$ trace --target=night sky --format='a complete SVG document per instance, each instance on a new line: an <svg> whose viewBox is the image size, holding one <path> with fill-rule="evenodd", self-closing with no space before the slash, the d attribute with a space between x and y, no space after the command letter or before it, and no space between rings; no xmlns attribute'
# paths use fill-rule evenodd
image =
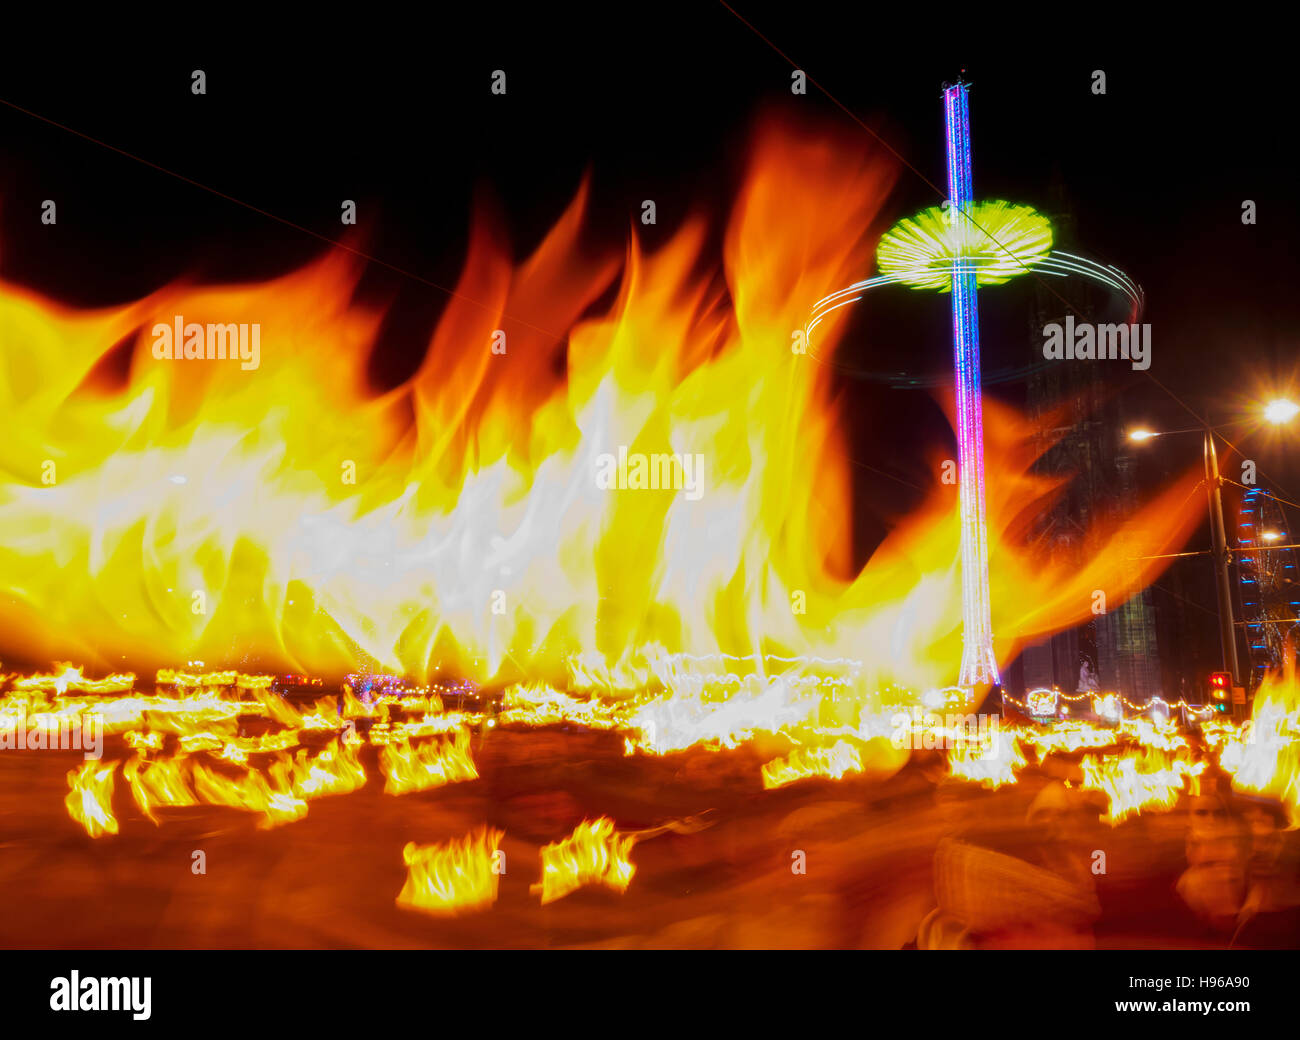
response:
<svg viewBox="0 0 1300 1040"><path fill-rule="evenodd" d="M235 23L217 31L192 26L138 31L116 20L94 46L27 47L12 37L0 78L0 276L78 305L125 303L182 276L204 281L257 280L293 269L324 251L321 241L7 106L17 105L328 237L339 237L339 200L359 201L362 249L429 281L452 287L462 266L472 200L493 197L520 257L531 249L569 201L585 170L592 173L591 233L605 244L623 242L644 198L658 200L658 226L641 230L649 245L666 240L689 212L713 211L721 231L756 118L772 110L870 142L871 135L812 83L805 98L790 96L791 60L906 159L885 214L891 221L941 200L925 179L943 185L942 84L964 71L970 88L976 196L1071 210L1071 248L1122 268L1146 289L1153 344L1152 378L1116 361L1107 370L1126 412L1157 427L1191 426L1193 417L1154 380L1213 422L1238 418L1242 405L1275 388L1295 395L1300 311L1294 241L1300 222L1286 154L1293 119L1281 38L1252 22L1187 31L1092 7L1028 18L925 6L887 15L812 3L735 6L753 29L720 3L701 2L631 11L485 8L477 15L366 21L367 12L317 16L314 24ZM928 378L950 364L946 302L918 294L884 311L899 341L876 335L869 357L846 345L842 381L855 454L893 477L860 471L861 551L916 499L907 483L929 484L931 448L950 437L933 389L899 389L886 376L909 370ZM380 390L413 372L447 296L423 283L372 265L364 290L393 304L371 375ZM992 375L1026 364L1032 351L1024 315L1030 290L1011 286L997 303L982 304L985 369ZM1300 501L1299 430L1284 438L1254 434L1245 445L1267 484ZM1153 446L1138 475L1146 491L1198 457L1194 437ZM1024 384L994 379L989 392L1022 405ZM492 97L487 84L492 69L507 70L508 96ZM40 225L40 201L58 200L58 226ZM190 70L207 71L208 95L190 94ZM1241 224L1244 199L1259 207L1255 226ZM1091 93L1094 69L1106 71L1106 95Z"/></svg>

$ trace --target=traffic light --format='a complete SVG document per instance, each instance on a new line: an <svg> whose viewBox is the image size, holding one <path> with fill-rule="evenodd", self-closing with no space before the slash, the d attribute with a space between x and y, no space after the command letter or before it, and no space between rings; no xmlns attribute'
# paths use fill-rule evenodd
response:
<svg viewBox="0 0 1300 1040"><path fill-rule="evenodd" d="M1220 711L1226 711L1226 701L1232 687L1232 677L1230 672L1215 672L1210 674L1209 681L1211 695L1216 702L1221 702L1215 706Z"/></svg>

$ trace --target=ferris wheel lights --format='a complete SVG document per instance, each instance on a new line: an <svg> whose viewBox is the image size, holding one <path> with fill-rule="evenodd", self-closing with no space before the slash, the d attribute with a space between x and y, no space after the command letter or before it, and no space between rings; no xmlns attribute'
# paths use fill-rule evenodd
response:
<svg viewBox="0 0 1300 1040"><path fill-rule="evenodd" d="M1238 560L1238 578L1251 666L1247 686L1255 689L1267 674L1282 669L1291 644L1299 631L1296 620L1300 615L1300 582L1296 582L1298 571L1291 532L1278 500L1268 490L1256 487L1244 492L1239 514L1238 545L1243 550Z"/></svg>

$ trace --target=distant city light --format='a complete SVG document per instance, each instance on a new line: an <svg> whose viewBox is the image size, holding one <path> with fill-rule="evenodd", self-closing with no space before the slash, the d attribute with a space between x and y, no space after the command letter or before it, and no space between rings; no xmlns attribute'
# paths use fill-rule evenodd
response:
<svg viewBox="0 0 1300 1040"><path fill-rule="evenodd" d="M1300 412L1300 405L1283 398L1278 398L1267 403L1264 410L1264 415L1267 421L1276 424L1280 424L1288 422Z"/></svg>

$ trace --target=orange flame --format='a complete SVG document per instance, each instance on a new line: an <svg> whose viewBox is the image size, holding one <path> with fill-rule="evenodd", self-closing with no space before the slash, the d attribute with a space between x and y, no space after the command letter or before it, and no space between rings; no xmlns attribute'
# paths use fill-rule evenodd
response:
<svg viewBox="0 0 1300 1040"><path fill-rule="evenodd" d="M1267 675L1254 695L1251 721L1239 730L1230 731L1220 753L1220 765L1231 774L1234 788L1276 798L1284 805L1292 828L1300 827L1300 685L1292 658L1283 670Z"/></svg>
<svg viewBox="0 0 1300 1040"><path fill-rule="evenodd" d="M569 837L543 847L541 851L542 881L531 888L534 893L540 892L542 905L563 898L584 885L594 884L625 892L636 869L628 857L637 837L616 832L614 821L605 816L593 821L583 820Z"/></svg>
<svg viewBox="0 0 1300 1040"><path fill-rule="evenodd" d="M421 678L437 673L561 682L568 672L611 684L652 674L663 695L622 706L629 748L665 752L703 742L730 747L759 731L806 725L820 716L827 690L796 685L814 671L789 661L860 659L841 694L863 707L888 683L919 690L951 681L960 657L960 567L954 488L934 480L925 502L854 573L851 482L829 367L790 348L815 302L869 271L873 228L894 177L892 164L855 143L769 125L756 136L749 169L726 228L720 268L707 254L708 222L693 217L653 253L633 239L622 262L580 249L586 185L530 258L513 265L495 229L477 224L460 279L414 376L383 395L370 390L365 372L383 314L354 300L360 270L342 251L264 284L206 287L177 284L128 305L81 313L13 285L0 285L0 401L10 433L0 445L0 642L28 654L167 665L178 660L245 661L338 677L363 661ZM1029 471L1042 445L1024 420L989 399L985 411L991 582L999 657L1007 661L1019 644L1088 617L1098 588L1117 605L1161 566L1133 558L1174 546L1196 521L1182 481L1125 524L1090 531L1091 562L1051 561L1029 541L1030 522L1060 488ZM259 324L261 352L256 370L217 360L158 360L151 349L154 328L182 316L187 324ZM331 704L300 713L250 677L229 671L210 683L182 672L159 676L179 693L231 686L287 728L341 729ZM601 461L621 455L704 460L700 490L600 486ZM302 799L261 779L236 782L195 766L198 796L292 817ZM653 660L668 655L735 655L753 666L718 670L709 688L690 686L677 665L655 675ZM593 723L605 716L585 701L544 698L530 709ZM829 357L841 330L834 317L819 330L819 356ZM123 385L107 375L120 344L131 362ZM369 713L352 697L346 718ZM157 721L189 731L192 718ZM505 331L506 354L490 346Z"/></svg>
<svg viewBox="0 0 1300 1040"><path fill-rule="evenodd" d="M408 868L408 877L397 899L397 905L434 914L450 914L485 909L496 901L498 891L497 850L505 832L482 826L463 838L438 845L421 846L411 841L403 848L403 858Z"/></svg>
<svg viewBox="0 0 1300 1040"><path fill-rule="evenodd" d="M849 742L841 740L831 745L806 748L797 748L787 756L776 759L762 766L761 773L764 789L774 789L810 777L824 777L839 779L848 774L862 772L863 766L859 749Z"/></svg>
<svg viewBox="0 0 1300 1040"><path fill-rule="evenodd" d="M459 730L448 740L435 739L417 745L405 740L382 747L380 754L381 768L386 777L385 794L402 794L430 789L450 783L477 779L478 773L470 753L468 730Z"/></svg>
<svg viewBox="0 0 1300 1040"><path fill-rule="evenodd" d="M116 762L104 763L89 761L67 774L70 791L65 800L65 805L72 819L81 824L91 838L109 834L117 834L119 829L112 807Z"/></svg>
<svg viewBox="0 0 1300 1040"><path fill-rule="evenodd" d="M1083 786L1107 794L1110 806L1102 819L1113 826L1142 811L1162 811L1174 808L1189 782L1200 776L1206 766L1205 761L1193 761L1189 753L1173 754L1157 748L1143 747L1137 750L1111 756L1086 755L1081 762L1084 775Z"/></svg>
<svg viewBox="0 0 1300 1040"><path fill-rule="evenodd" d="M154 810L161 806L188 806L198 804L198 799L192 790L183 758L163 758L147 763L138 757L130 760L123 766L123 774L131 788L133 797L137 805L150 821L158 823Z"/></svg>

